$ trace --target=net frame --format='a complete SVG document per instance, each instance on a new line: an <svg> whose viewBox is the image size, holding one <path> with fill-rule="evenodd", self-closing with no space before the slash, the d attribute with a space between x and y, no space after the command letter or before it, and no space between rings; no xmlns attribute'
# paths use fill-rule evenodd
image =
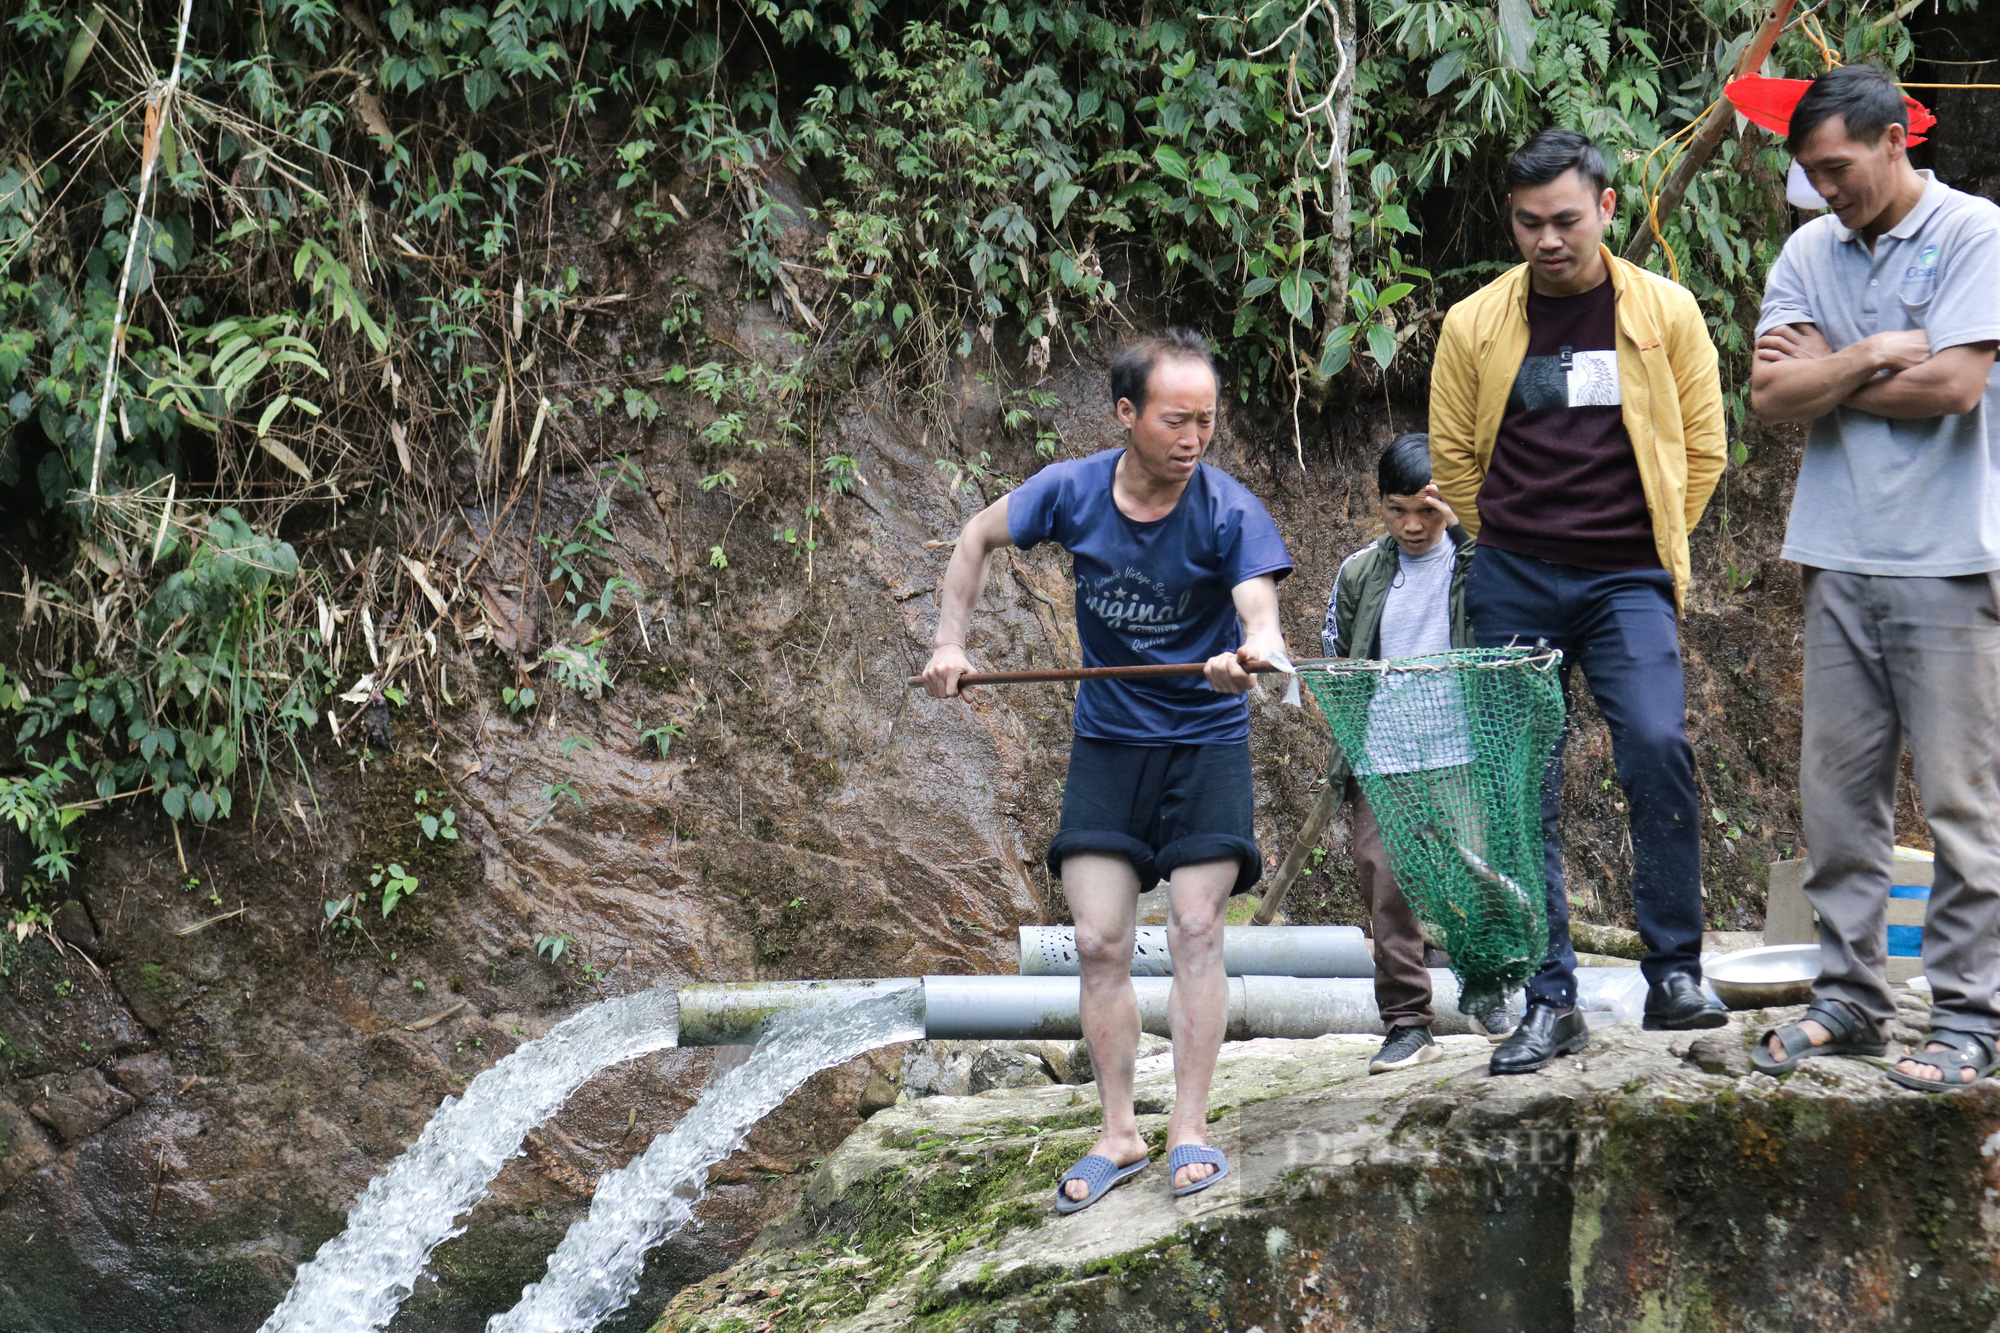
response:
<svg viewBox="0 0 2000 1333"><path fill-rule="evenodd" d="M1560 650L1515 648L1465 649L1400 660L1322 659L1295 664L1334 734L1333 776L1354 775L1373 810L1397 884L1430 939L1448 951L1460 985L1459 1010L1472 1016L1487 1013L1541 968L1548 941L1541 798L1546 771L1565 724Z"/></svg>

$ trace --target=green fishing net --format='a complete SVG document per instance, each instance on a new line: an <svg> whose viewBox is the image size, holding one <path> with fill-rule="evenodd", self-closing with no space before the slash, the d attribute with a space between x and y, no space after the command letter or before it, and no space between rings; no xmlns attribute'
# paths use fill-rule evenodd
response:
<svg viewBox="0 0 2000 1333"><path fill-rule="evenodd" d="M1342 660L1301 663L1298 670L1330 723L1337 747L1334 770L1351 769L1373 809L1397 883L1429 936L1448 952L1461 986L1459 1009L1472 1016L1487 1013L1540 968L1548 940L1540 805L1544 774L1564 721L1558 653L1519 648L1456 651L1389 662Z"/></svg>

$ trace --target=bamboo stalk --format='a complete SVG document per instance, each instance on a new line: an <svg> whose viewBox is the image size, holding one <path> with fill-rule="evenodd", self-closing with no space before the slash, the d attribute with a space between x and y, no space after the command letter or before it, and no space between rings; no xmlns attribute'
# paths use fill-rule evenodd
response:
<svg viewBox="0 0 2000 1333"><path fill-rule="evenodd" d="M1270 926L1324 832L1344 802L1348 768L1343 758L1337 758L1328 775L1328 785L1321 793L1278 871L1263 895L1251 923L1260 926Z"/></svg>
<svg viewBox="0 0 2000 1333"><path fill-rule="evenodd" d="M124 343L124 313L136 248L144 222L146 201L155 176L161 138L170 131L171 101L181 79L182 60L191 16L192 0L183 0L174 61L169 77L148 100L148 119L142 146L140 185L133 209L131 229L114 306L110 351L108 355L95 437L89 493L93 501L99 493L103 452L119 357Z"/></svg>

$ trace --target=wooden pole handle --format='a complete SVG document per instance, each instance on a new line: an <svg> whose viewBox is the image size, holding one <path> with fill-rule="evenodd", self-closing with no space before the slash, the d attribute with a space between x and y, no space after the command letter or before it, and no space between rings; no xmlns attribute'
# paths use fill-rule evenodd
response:
<svg viewBox="0 0 2000 1333"><path fill-rule="evenodd" d="M1132 679L1202 675L1207 663L1182 663L1130 666L980 673L966 673L957 678L960 687L1020 683L1078 681L1105 679ZM1252 674L1270 674L1279 670L1275 666L1261 665L1244 668ZM923 685L923 676L915 675L907 679L906 686L917 687Z"/></svg>

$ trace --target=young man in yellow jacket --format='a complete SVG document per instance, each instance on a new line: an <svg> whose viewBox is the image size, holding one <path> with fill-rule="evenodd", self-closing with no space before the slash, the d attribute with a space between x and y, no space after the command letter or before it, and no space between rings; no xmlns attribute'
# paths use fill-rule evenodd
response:
<svg viewBox="0 0 2000 1333"><path fill-rule="evenodd" d="M1612 733L1617 772L1629 804L1635 912L1646 945L1647 1029L1720 1027L1727 1015L1701 991L1700 808L1688 740L1677 619L1689 582L1688 539L1726 462L1726 438L1717 357L1694 297L1684 289L1613 256L1601 241L1616 209L1602 154L1583 134L1557 129L1537 134L1507 164L1509 214L1524 264L1450 309L1434 362L1429 420L1435 483L1482 548L1469 576L1466 601L1480 646L1544 642L1564 652L1564 673L1579 663ZM1560 744L1545 779L1543 804L1549 933L1546 961L1528 986L1524 1021L1490 1061L1495 1074L1527 1073L1587 1045L1588 1031L1579 1012L1558 833L1562 751Z"/></svg>

